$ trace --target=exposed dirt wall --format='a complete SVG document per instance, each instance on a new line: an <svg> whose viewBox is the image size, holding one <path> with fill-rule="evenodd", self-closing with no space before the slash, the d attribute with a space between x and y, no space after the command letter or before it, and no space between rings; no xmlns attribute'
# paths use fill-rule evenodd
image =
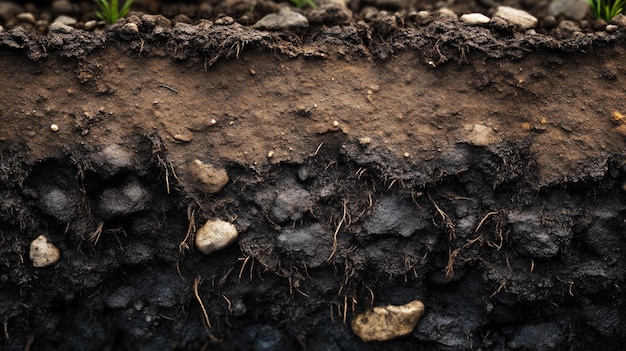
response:
<svg viewBox="0 0 626 351"><path fill-rule="evenodd" d="M41 40L27 37L16 48L14 33L3 33L0 55L0 151L0 321L3 325L2 346L11 349L309 349L483 349L506 350L616 349L626 341L626 311L623 303L626 239L626 175L624 125L619 116L626 113L622 32L563 47L533 43L528 35L493 55L488 50L460 50L458 35L446 45L418 41L412 46L394 38L395 47L353 45L345 38L332 50L317 44L313 55L297 42L230 47L218 52L188 54L184 35L176 34L182 44L168 47L170 41L123 39L119 28L84 55L64 41L47 52L41 44L57 40L53 34ZM370 306L404 303L421 299L425 314L409 337L365 344L350 331L350 320ZM194 247L195 231L212 218L234 223L240 235L235 245L205 256ZM28 246L41 234L60 250L60 260L50 267L34 268ZM228 184L214 194L195 170L198 160L228 174ZM493 44L503 38L483 33ZM414 36L429 36L426 28Z"/></svg>

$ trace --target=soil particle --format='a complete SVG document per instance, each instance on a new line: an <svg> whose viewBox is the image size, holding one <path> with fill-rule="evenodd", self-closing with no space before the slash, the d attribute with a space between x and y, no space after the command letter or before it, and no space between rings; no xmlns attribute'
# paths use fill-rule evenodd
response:
<svg viewBox="0 0 626 351"><path fill-rule="evenodd" d="M273 202L270 212L270 218L275 222L280 224L283 223L297 221L303 217L304 213L312 208L313 202L313 196L306 190L296 185L291 186L286 186L279 190Z"/></svg>
<svg viewBox="0 0 626 351"><path fill-rule="evenodd" d="M238 237L238 232L236 227L231 223L221 220L209 220L198 230L195 236L195 244L197 249L204 254L208 255L224 248L234 243Z"/></svg>
<svg viewBox="0 0 626 351"><path fill-rule="evenodd" d="M55 264L60 258L60 250L53 244L43 235L41 235L31 242L29 256L31 260L34 267L39 268L49 266Z"/></svg>
<svg viewBox="0 0 626 351"><path fill-rule="evenodd" d="M409 237L427 226L427 222L412 202L410 198L400 197L395 195L391 195L385 197L375 205L372 214L365 223L364 227L366 235L395 235L403 237Z"/></svg>
<svg viewBox="0 0 626 351"><path fill-rule="evenodd" d="M277 247L293 256L298 261L303 259L308 267L313 268L318 268L328 259L331 253L331 247L328 245L332 240L330 231L325 229L320 224L316 223L315 224L294 229L285 229L281 231L277 238Z"/></svg>
<svg viewBox="0 0 626 351"><path fill-rule="evenodd" d="M558 350L561 344L566 340L567 336L566 332L555 322L549 322L547 323L540 323L531 325L523 326L511 336L511 340L507 342L507 347L513 350L528 350L547 351Z"/></svg>
<svg viewBox="0 0 626 351"><path fill-rule="evenodd" d="M568 227L559 228L559 225L547 227L544 226L545 219L540 218L541 214L536 210L528 210L517 212L510 212L508 215L508 223L513 227L511 237L514 242L518 251L523 255L533 258L541 258L545 259L553 257L557 255L562 247L569 244L572 234ZM558 219L561 223L562 219Z"/></svg>

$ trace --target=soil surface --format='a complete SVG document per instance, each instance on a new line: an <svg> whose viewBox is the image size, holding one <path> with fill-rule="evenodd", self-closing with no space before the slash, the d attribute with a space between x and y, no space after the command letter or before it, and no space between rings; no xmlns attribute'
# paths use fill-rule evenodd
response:
<svg viewBox="0 0 626 351"><path fill-rule="evenodd" d="M11 350L147 350L186 349L229 350L458 350L618 350L626 341L625 273L626 269L626 115L625 16L609 24L550 15L546 1L461 2L383 1L321 2L317 9L294 9L309 20L309 26L267 31L254 23L290 4L258 1L252 10L245 1L168 4L139 0L130 16L110 26L95 22L92 3L56 1L22 5L1 1L0 27L0 216L0 348ZM351 331L350 321L373 306L400 305L415 300L423 301L426 312L410 335L388 341L364 343ZM206 255L194 245L196 232L210 219L233 223L239 234L235 244ZM502 3L526 11L540 20L533 29L524 30L493 15ZM30 243L42 235L59 250L60 259L47 267L35 267ZM476 11L492 17L486 25L468 25L457 16ZM76 18L73 25L50 25L60 13Z"/></svg>

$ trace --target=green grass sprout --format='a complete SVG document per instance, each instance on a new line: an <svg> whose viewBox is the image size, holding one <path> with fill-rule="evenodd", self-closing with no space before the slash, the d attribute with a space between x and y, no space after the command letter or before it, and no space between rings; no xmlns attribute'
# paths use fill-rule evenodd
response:
<svg viewBox="0 0 626 351"><path fill-rule="evenodd" d="M608 22L614 17L622 12L625 4L624 0L587 0L593 14L596 19L600 18Z"/></svg>
<svg viewBox="0 0 626 351"><path fill-rule="evenodd" d="M309 6L312 8L317 8L317 6L314 0L288 0L292 3L297 7L299 8L303 8L307 6Z"/></svg>
<svg viewBox="0 0 626 351"><path fill-rule="evenodd" d="M128 12L133 1L131 0L126 0L122 8L120 10L118 4L118 0L111 0L110 2L106 0L95 0L99 8L96 12L97 17L106 22L112 24L116 22L121 18L125 17Z"/></svg>

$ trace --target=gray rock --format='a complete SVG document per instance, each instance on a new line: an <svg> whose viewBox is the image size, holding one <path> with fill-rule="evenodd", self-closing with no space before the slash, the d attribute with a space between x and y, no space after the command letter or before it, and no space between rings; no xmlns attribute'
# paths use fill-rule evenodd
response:
<svg viewBox="0 0 626 351"><path fill-rule="evenodd" d="M270 14L264 17L256 23L253 27L260 30L285 30L294 29L307 28L309 24L307 18L301 14L285 8L281 10L278 14Z"/></svg>
<svg viewBox="0 0 626 351"><path fill-rule="evenodd" d="M136 180L132 180L119 187L105 189L99 197L98 202L98 208L101 216L106 219L117 217L126 216L146 209L151 200L151 196L148 190Z"/></svg>
<svg viewBox="0 0 626 351"><path fill-rule="evenodd" d="M561 349L565 346L566 336L564 332L556 323L552 322L553 323L542 323L523 326L517 333L512 336L507 344L507 348L514 350L524 350L547 351Z"/></svg>
<svg viewBox="0 0 626 351"><path fill-rule="evenodd" d="M535 258L550 258L556 256L560 250L560 244L569 237L572 237L570 233L558 223L545 223L540 216L539 212L521 211L512 211L508 216L508 223L512 225L512 230L509 236L514 243L515 247L522 255Z"/></svg>
<svg viewBox="0 0 626 351"><path fill-rule="evenodd" d="M503 19L510 24L513 25L521 30L527 30L536 27L538 22L537 18L522 10L516 9L511 7L503 6L498 6L494 15L496 17Z"/></svg>
<svg viewBox="0 0 626 351"><path fill-rule="evenodd" d="M316 223L310 226L294 229L286 229L281 232L277 239L277 247L286 252L302 256L309 268L316 268L322 265L327 259L331 253L332 233L324 229L321 225Z"/></svg>
<svg viewBox="0 0 626 351"><path fill-rule="evenodd" d="M117 144L113 144L105 147L103 150L92 156L92 163L95 169L100 175L106 179L111 177L123 170L129 170L133 168L135 164L133 153L129 150Z"/></svg>
<svg viewBox="0 0 626 351"><path fill-rule="evenodd" d="M490 22L490 18L480 13L470 13L468 14L463 14L460 18L461 21L467 24L472 25L481 25L486 24Z"/></svg>
<svg viewBox="0 0 626 351"><path fill-rule="evenodd" d="M369 217L364 226L367 235L395 235L404 237L408 237L412 235L417 231L427 226L427 221L423 218L410 199L394 195L390 195L382 199L375 207L372 215Z"/></svg>
<svg viewBox="0 0 626 351"><path fill-rule="evenodd" d="M284 223L288 221L296 221L302 218L303 214L313 206L313 200L311 194L302 188L296 187L295 186L286 188L278 193L274 200L273 204L270 211L270 218L277 223Z"/></svg>
<svg viewBox="0 0 626 351"><path fill-rule="evenodd" d="M549 10L549 14L555 16L563 15L572 19L577 20L582 20L585 16L589 10L589 6L587 0L554 0L550 2Z"/></svg>
<svg viewBox="0 0 626 351"><path fill-rule="evenodd" d="M40 195L39 202L41 208L45 213L65 222L69 221L75 217L77 212L77 203L78 199L73 196L69 193L57 187L54 186L44 190Z"/></svg>

